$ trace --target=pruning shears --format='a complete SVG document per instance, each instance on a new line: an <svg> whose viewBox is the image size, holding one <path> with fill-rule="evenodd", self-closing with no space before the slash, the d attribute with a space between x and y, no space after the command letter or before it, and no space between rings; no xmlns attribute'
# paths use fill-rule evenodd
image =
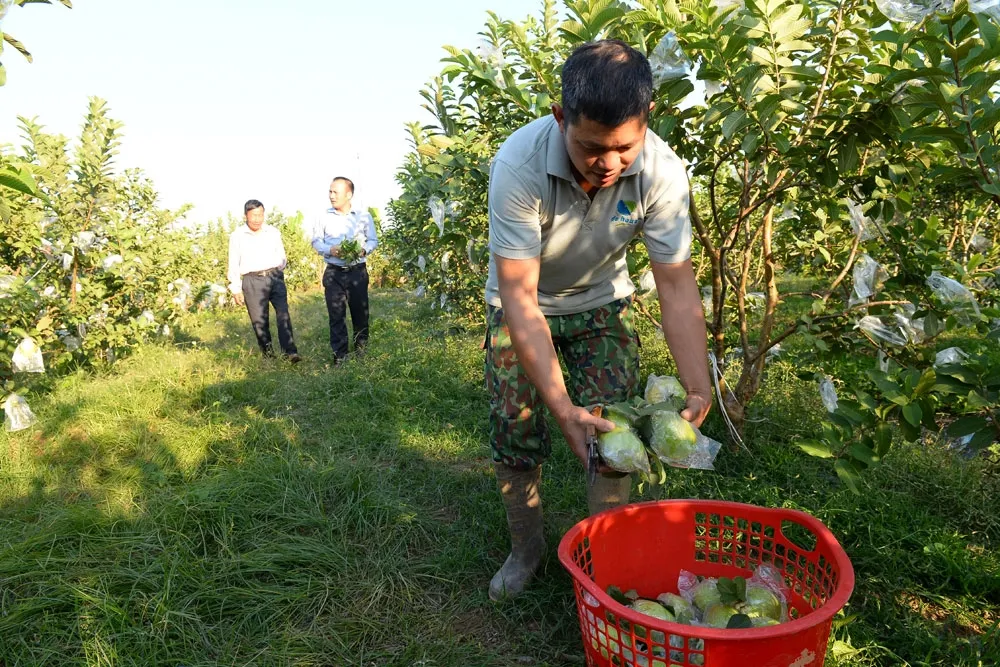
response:
<svg viewBox="0 0 1000 667"><path fill-rule="evenodd" d="M595 426L588 426L587 431L586 440L588 460L588 476L590 484L595 483L600 465L600 456L598 452L596 430ZM602 413L602 406L598 405L591 410L591 414L597 417L601 417Z"/></svg>

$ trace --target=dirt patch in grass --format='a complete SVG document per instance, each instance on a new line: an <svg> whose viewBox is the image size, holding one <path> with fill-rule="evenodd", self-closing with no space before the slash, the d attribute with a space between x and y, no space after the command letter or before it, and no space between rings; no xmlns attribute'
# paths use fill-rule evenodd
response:
<svg viewBox="0 0 1000 667"><path fill-rule="evenodd" d="M512 648L504 633L493 618L482 609L474 608L458 613L453 621L453 629L459 637L480 645L499 655L509 654Z"/></svg>
<svg viewBox="0 0 1000 667"><path fill-rule="evenodd" d="M904 592L899 594L898 601L905 607L925 620L941 625L946 629L947 633L958 638L966 639L984 635L990 628L994 627L998 619L994 615L987 612L982 618L971 618L966 614L957 616L941 605L923 598L915 594Z"/></svg>

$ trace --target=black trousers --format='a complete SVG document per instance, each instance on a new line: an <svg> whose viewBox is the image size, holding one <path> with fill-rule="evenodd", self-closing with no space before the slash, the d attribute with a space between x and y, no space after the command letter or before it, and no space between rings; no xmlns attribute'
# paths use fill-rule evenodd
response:
<svg viewBox="0 0 1000 667"><path fill-rule="evenodd" d="M272 342L269 323L269 304L274 306L279 341L282 352L287 355L297 353L287 301L287 291L282 271L277 271L266 276L247 274L242 277L242 290L247 310L261 351L266 355L273 354Z"/></svg>
<svg viewBox="0 0 1000 667"><path fill-rule="evenodd" d="M346 311L349 307L354 334L354 347L356 352L362 350L367 343L369 331L369 306L368 289L369 279L366 264L362 263L348 268L343 268L328 264L322 280L329 317L330 343L335 359L344 359L349 351L348 332L346 322Z"/></svg>

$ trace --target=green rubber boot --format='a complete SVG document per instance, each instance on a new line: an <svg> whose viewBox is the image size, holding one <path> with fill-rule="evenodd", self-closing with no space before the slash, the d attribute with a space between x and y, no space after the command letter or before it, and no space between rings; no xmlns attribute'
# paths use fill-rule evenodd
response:
<svg viewBox="0 0 1000 667"><path fill-rule="evenodd" d="M540 565L546 549L543 531L540 487L541 467L528 471L518 471L499 463L494 463L499 488L506 511L511 540L511 552L501 568L493 577L489 587L490 600L498 600L505 597L514 597L521 593Z"/></svg>
<svg viewBox="0 0 1000 667"><path fill-rule="evenodd" d="M587 491L588 511L591 516L610 508L617 507L628 503L631 489L631 476L626 473L609 473L597 475L593 483L588 482Z"/></svg>

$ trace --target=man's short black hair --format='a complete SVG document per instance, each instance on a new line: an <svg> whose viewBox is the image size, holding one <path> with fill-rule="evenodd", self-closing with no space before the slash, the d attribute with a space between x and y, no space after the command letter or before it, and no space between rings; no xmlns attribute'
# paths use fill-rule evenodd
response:
<svg viewBox="0 0 1000 667"><path fill-rule="evenodd" d="M620 40L601 40L583 44L576 48L564 64L562 72L562 106L566 123L573 124L582 116L608 127L617 127L634 118L647 122L653 90L652 74L650 64L644 55Z"/></svg>
<svg viewBox="0 0 1000 667"><path fill-rule="evenodd" d="M244 214L249 213L249 212L258 208L263 208L264 205L258 200L254 199L250 199L245 203L244 208Z"/></svg>
<svg viewBox="0 0 1000 667"><path fill-rule="evenodd" d="M354 194L355 190L354 184L352 180L346 177L342 176L338 176L331 180L334 181L342 181L346 183L349 188L352 195Z"/></svg>

